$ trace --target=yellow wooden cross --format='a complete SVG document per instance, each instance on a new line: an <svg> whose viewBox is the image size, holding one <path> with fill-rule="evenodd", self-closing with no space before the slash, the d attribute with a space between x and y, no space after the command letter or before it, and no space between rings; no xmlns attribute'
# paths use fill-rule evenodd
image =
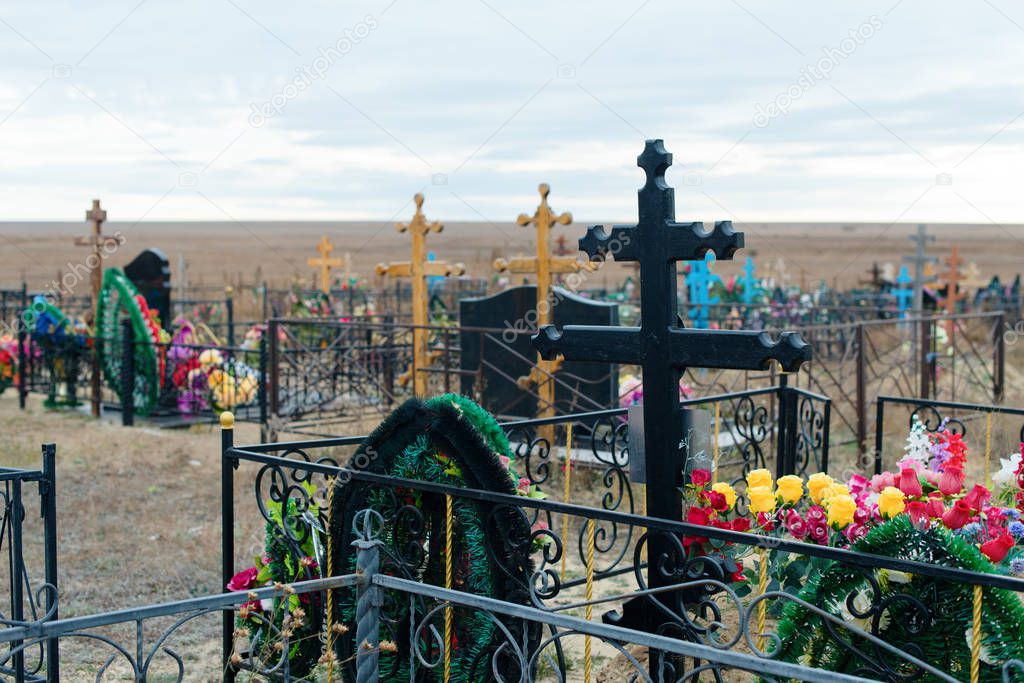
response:
<svg viewBox="0 0 1024 683"><path fill-rule="evenodd" d="M582 263L574 256L552 256L550 250L551 229L555 224L568 225L573 221L569 212L556 215L549 206L547 200L550 190L549 185L541 183L538 188L541 201L532 217L520 213L516 222L522 226L534 225L536 230L536 256L495 260L493 265L499 271L503 272L536 274L537 283L536 294L536 317L538 328L551 323L552 275L596 270L596 266L588 262ZM563 359L559 358L550 361L540 358L528 376L518 378L517 383L525 391L536 385L540 404L538 418L550 417L555 415L555 388L554 375L561 367Z"/></svg>
<svg viewBox="0 0 1024 683"><path fill-rule="evenodd" d="M395 228L401 233L410 232L412 239L411 261L377 264L376 271L378 275L411 278L412 285L413 335L413 380L414 394L421 397L426 396L428 389L428 377L425 371L430 364L429 341L429 303L427 277L461 275L466 271L462 263L450 264L440 261L427 261L426 237L429 232L441 233L443 225L438 221L428 222L421 210L425 198L418 192L414 197L416 209L410 224L398 223Z"/></svg>
<svg viewBox="0 0 1024 683"><path fill-rule="evenodd" d="M75 238L75 245L89 247L92 251L85 264L90 274L92 313L90 324L95 324L102 285L103 261L103 250L108 247L116 247L121 244L116 237L104 236L102 232L102 226L107 217L107 212L101 208L100 199L93 199L91 208L85 214L86 220L92 224L88 236ZM92 372L91 393L91 412L94 417L100 417L101 383L101 373L96 370L99 366L99 344L93 344L94 371Z"/></svg>
<svg viewBox="0 0 1024 683"><path fill-rule="evenodd" d="M334 248L325 234L315 249L320 254L320 258L311 258L307 259L307 265L319 269L320 290L329 295L331 286L330 274L331 268L340 268L344 263L343 259L329 257Z"/></svg>
<svg viewBox="0 0 1024 683"><path fill-rule="evenodd" d="M946 287L946 294L939 302L948 316L956 313L957 303L965 298L966 294L959 289L959 283L964 279L959 268L963 261L959 256L958 248L953 245L950 255L945 262L949 269L944 276ZM953 321L947 320L945 324L947 332L951 334L953 329Z"/></svg>

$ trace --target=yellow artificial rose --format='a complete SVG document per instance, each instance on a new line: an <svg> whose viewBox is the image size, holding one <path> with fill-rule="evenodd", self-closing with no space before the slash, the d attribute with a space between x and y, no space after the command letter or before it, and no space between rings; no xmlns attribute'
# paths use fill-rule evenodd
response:
<svg viewBox="0 0 1024 683"><path fill-rule="evenodd" d="M770 513L775 510L776 502L776 497L770 486L755 486L747 489L747 495L750 501L749 510L753 513Z"/></svg>
<svg viewBox="0 0 1024 683"><path fill-rule="evenodd" d="M850 495L837 495L829 499L828 504L828 516L827 521L829 525L837 529L841 529L852 523L858 506Z"/></svg>
<svg viewBox="0 0 1024 683"><path fill-rule="evenodd" d="M808 478L807 485L807 489L812 500L815 504L819 504L822 500L823 494L826 488L834 483L834 480L828 475L824 473L815 473Z"/></svg>
<svg viewBox="0 0 1024 683"><path fill-rule="evenodd" d="M771 487L772 483L772 477L770 473L767 469L759 469L749 472L746 476L746 480L748 489L756 487Z"/></svg>
<svg viewBox="0 0 1024 683"><path fill-rule="evenodd" d="M822 499L826 504L833 498L839 496L850 496L850 491L846 485L838 483L832 483L824 489L821 495Z"/></svg>
<svg viewBox="0 0 1024 683"><path fill-rule="evenodd" d="M888 486L882 491L877 502L879 511L884 517L893 517L903 512L905 508L905 495L901 490L892 486Z"/></svg>
<svg viewBox="0 0 1024 683"><path fill-rule="evenodd" d="M784 503L793 504L797 502L802 498L804 491L804 487L802 479L798 476L792 475L787 475L777 479L777 493Z"/></svg>
<svg viewBox="0 0 1024 683"><path fill-rule="evenodd" d="M725 482L717 482L712 486L712 490L725 496L727 504L730 509L735 505L737 494L731 485Z"/></svg>

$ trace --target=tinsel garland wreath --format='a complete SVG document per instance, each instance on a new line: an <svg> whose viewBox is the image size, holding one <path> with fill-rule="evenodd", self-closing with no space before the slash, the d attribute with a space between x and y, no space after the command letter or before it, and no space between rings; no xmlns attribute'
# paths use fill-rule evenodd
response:
<svg viewBox="0 0 1024 683"><path fill-rule="evenodd" d="M799 598L840 617L888 643L963 681L969 677L971 660L970 631L972 625L973 585L882 569L861 569L834 562L799 592ZM820 618L796 603L787 604L777 630L782 642L778 658L821 669L883 679L906 676L909 680L922 672L915 666L878 648L836 624L827 629ZM855 551L987 573L998 573L995 567L972 545L942 528L916 529L904 514L872 530L851 548ZM981 681L1001 681L1001 664L1012 659L1024 660L1024 610L1019 596L1010 590L983 588L982 615ZM926 674L918 680L935 680Z"/></svg>
<svg viewBox="0 0 1024 683"><path fill-rule="evenodd" d="M353 455L346 467L380 474L514 495L517 488L500 457L512 458L507 438L492 416L465 397L449 394L426 401L411 399L390 414ZM382 568L388 573L443 587L445 575L445 496L407 489L373 486L354 481L338 484L334 494L330 528L334 571L353 571L355 564L353 522L359 511L371 507L384 517ZM519 507L457 498L453 499L453 555L454 589L520 604L529 604L531 533L529 519ZM474 610L454 608L451 680L473 682L492 679L492 657L505 638L490 616ZM380 654L381 681L409 681L410 639L409 596L388 595L385 600L380 639L395 642L396 650ZM337 590L335 612L349 628L337 641L336 652L347 680L354 680L355 628L355 590ZM519 646L531 649L540 641L540 627L501 617L502 624L517 638L527 637ZM416 644L426 661L437 661L441 654L428 634ZM519 664L499 656L498 669L504 680L519 680ZM418 666L416 681L441 680L443 667L431 669ZM419 602L416 607L418 622L435 604ZM440 629L443 619L432 623Z"/></svg>

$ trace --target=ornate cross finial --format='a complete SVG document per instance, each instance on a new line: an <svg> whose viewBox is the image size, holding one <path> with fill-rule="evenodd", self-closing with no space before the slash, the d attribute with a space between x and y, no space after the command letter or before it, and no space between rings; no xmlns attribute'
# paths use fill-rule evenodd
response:
<svg viewBox="0 0 1024 683"><path fill-rule="evenodd" d="M376 271L380 276L409 277L412 281L413 340L413 362L412 375L415 395L422 397L428 393L427 370L436 354L429 353L429 290L427 282L428 277L460 275L466 271L462 263L451 264L437 260L428 260L426 245L426 235L431 232L441 233L443 225L438 221L428 222L422 211L424 196L418 192L414 197L416 208L413 218L408 224L397 222L396 227L399 233L410 232L412 244L411 261L377 264Z"/></svg>
<svg viewBox="0 0 1024 683"><path fill-rule="evenodd" d="M103 210L99 199L93 199L91 207L85 214L85 219L92 224L88 236L75 238L74 245L89 247L92 252L85 265L90 275L92 314L91 322L96 320L102 283L103 263L103 249L119 247L121 243L117 238L103 235L102 227L107 218L107 212ZM100 417L101 389L100 372L93 372L91 387L91 410L94 417ZM95 367L99 367L98 345L94 345L93 351Z"/></svg>
<svg viewBox="0 0 1024 683"><path fill-rule="evenodd" d="M334 248L326 235L324 235L315 250L320 254L320 258L311 258L307 259L307 265L319 269L319 281L321 291L326 294L330 292L330 272L332 268L338 268L345 264L341 258L331 258L330 255Z"/></svg>

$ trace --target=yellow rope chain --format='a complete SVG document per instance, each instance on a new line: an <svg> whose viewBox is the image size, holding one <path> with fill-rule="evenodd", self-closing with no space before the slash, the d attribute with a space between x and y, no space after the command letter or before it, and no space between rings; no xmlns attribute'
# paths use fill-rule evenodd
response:
<svg viewBox="0 0 1024 683"><path fill-rule="evenodd" d="M327 480L328 489L327 494L326 536L326 577L333 577L333 565L331 523L332 504L336 479L332 477ZM328 668L327 675L327 683L334 683L334 662L330 659L333 653L333 589L329 589L327 593L326 618L326 629L327 633L326 642Z"/></svg>
<svg viewBox="0 0 1024 683"><path fill-rule="evenodd" d="M453 585L453 560L452 556L453 550L453 500L451 495L446 495L446 522L445 545L445 588L451 590ZM451 651L453 611L450 603L445 609L444 622L444 636L445 640L444 653L444 683L449 683L451 674Z"/></svg>
<svg viewBox="0 0 1024 683"><path fill-rule="evenodd" d="M768 578L767 549L761 547L759 561L759 586L758 584L759 595L763 595L767 592ZM759 639L758 642L758 647L763 650L765 642L764 636L766 620L766 611L767 603L763 599L758 605L758 614L757 627Z"/></svg>
<svg viewBox="0 0 1024 683"><path fill-rule="evenodd" d="M591 603L593 596L593 589L595 542L595 524L593 519L587 519L587 554L586 577L586 600L585 617L587 621L591 621L593 614L593 607ZM586 634L584 649L584 683L590 683L592 671L592 660L591 637Z"/></svg>
<svg viewBox="0 0 1024 683"><path fill-rule="evenodd" d="M982 587L979 585L975 585L973 595L973 621L971 651L971 660L970 679L971 683L978 683L980 678L981 633L982 629Z"/></svg>
<svg viewBox="0 0 1024 683"><path fill-rule="evenodd" d="M563 500L566 504L570 504L570 491L572 464L571 454L572 444L572 422L567 425L565 467ZM563 536L561 564L561 576L563 582L565 580L566 572L566 563L569 545L569 515L567 511L562 517L562 530Z"/></svg>

